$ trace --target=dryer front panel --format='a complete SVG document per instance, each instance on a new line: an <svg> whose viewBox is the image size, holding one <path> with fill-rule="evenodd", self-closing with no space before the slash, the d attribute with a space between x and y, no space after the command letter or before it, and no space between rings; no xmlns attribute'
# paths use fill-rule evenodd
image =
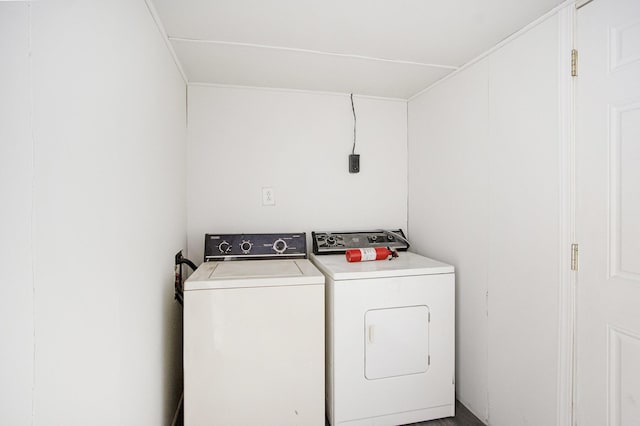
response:
<svg viewBox="0 0 640 426"><path fill-rule="evenodd" d="M332 425L349 424L370 424L375 417L379 424L402 424L454 415L455 398L454 309L454 273L443 274L334 281L328 279L328 327L332 338L327 341L329 353L327 401Z"/></svg>

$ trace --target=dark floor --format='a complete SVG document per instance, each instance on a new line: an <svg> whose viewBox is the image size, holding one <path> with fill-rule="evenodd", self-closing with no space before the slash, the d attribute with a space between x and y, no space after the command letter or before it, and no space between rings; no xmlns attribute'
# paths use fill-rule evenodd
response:
<svg viewBox="0 0 640 426"><path fill-rule="evenodd" d="M411 424L411 426L485 426L483 422L470 412L466 407L456 400L456 413L455 417L415 423Z"/></svg>
<svg viewBox="0 0 640 426"><path fill-rule="evenodd" d="M411 424L411 426L485 426L483 422L482 422L469 411L466 407L456 400L456 413L455 417L421 422ZM180 414L174 426L183 426L182 411L180 409ZM329 426L329 422L326 420L326 426Z"/></svg>
<svg viewBox="0 0 640 426"><path fill-rule="evenodd" d="M456 413L455 417L434 420L422 422L412 423L411 426L485 426L485 424L469 411L466 407L456 400ZM330 425L327 419L326 426Z"/></svg>

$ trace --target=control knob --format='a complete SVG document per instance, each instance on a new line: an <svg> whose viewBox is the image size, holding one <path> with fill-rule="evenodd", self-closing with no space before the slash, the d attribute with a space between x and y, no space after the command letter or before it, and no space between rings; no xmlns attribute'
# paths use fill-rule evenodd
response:
<svg viewBox="0 0 640 426"><path fill-rule="evenodd" d="M279 239L275 241L273 245L273 248L275 252L280 254L285 252L284 251L287 249L287 244L283 239Z"/></svg>
<svg viewBox="0 0 640 426"><path fill-rule="evenodd" d="M224 254L229 253L231 249L231 245L225 240L223 240L218 246L220 253Z"/></svg>
<svg viewBox="0 0 640 426"><path fill-rule="evenodd" d="M253 243L249 240L243 240L240 246L241 249L243 254L248 254L250 251L253 245Z"/></svg>

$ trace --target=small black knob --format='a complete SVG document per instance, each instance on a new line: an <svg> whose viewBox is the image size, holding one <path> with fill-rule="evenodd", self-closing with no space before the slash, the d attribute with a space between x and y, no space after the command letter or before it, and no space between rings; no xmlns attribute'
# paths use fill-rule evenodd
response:
<svg viewBox="0 0 640 426"><path fill-rule="evenodd" d="M279 239L275 241L273 245L273 249L278 253L282 253L286 250L287 246L286 242L282 239Z"/></svg>
<svg viewBox="0 0 640 426"><path fill-rule="evenodd" d="M226 241L222 241L218 246L220 253L225 254L229 252L231 248L230 244Z"/></svg>
<svg viewBox="0 0 640 426"><path fill-rule="evenodd" d="M240 246L241 250L242 250L243 254L248 254L250 251L253 245L250 240L243 240Z"/></svg>

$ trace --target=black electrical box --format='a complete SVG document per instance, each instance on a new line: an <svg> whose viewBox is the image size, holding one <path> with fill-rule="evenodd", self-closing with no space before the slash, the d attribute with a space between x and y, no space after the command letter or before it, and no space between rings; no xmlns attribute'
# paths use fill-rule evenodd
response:
<svg viewBox="0 0 640 426"><path fill-rule="evenodd" d="M358 154L350 154L349 157L349 173L359 173L360 169L360 155Z"/></svg>

